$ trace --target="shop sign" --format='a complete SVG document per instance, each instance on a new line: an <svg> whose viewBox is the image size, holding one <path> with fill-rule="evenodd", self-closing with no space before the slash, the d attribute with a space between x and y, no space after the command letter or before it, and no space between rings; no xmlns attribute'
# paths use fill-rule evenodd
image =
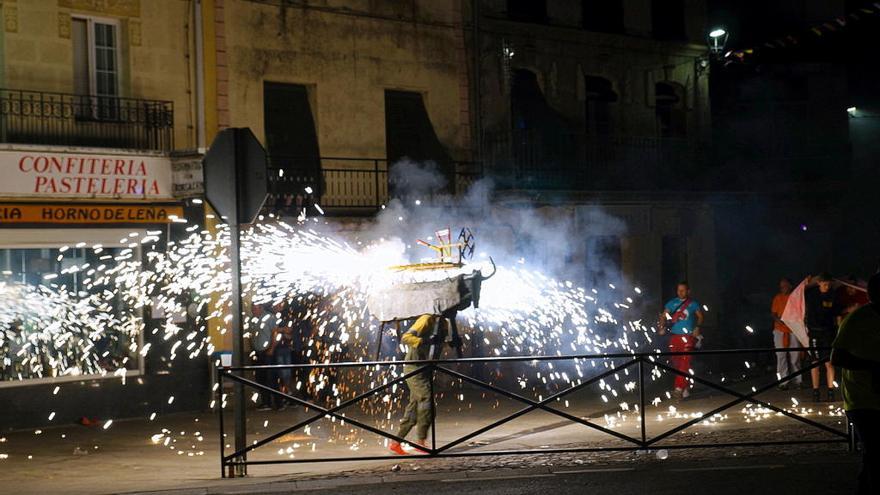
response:
<svg viewBox="0 0 880 495"><path fill-rule="evenodd" d="M0 183L0 196L89 198L148 199L172 198L172 178L169 158L158 156L114 155L20 150L0 151L0 168L3 172L3 179Z"/></svg>
<svg viewBox="0 0 880 495"><path fill-rule="evenodd" d="M204 195L204 185L202 163L202 158L200 156L184 159L176 159L171 163L173 180L173 186L172 193L174 197L180 199L185 198L198 197Z"/></svg>
<svg viewBox="0 0 880 495"><path fill-rule="evenodd" d="M183 206L139 205L92 204L34 204L0 203L0 226L9 224L42 223L62 224L157 223L168 223L177 218L183 218Z"/></svg>

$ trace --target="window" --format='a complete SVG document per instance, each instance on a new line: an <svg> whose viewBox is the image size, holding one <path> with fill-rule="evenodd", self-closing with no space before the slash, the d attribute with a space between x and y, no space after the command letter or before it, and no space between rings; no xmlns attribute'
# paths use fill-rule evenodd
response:
<svg viewBox="0 0 880 495"><path fill-rule="evenodd" d="M512 72L511 83L510 104L512 132L511 152L518 167L536 172L540 170L546 180L550 176L548 170L555 170L561 174L571 172L576 165L576 143L581 137L573 132L566 118L550 105L542 91L536 73L526 69L516 69Z"/></svg>
<svg viewBox="0 0 880 495"><path fill-rule="evenodd" d="M612 129L611 114L611 103L618 102L618 96L614 91L610 81L604 78L584 75L585 101L585 124L587 135L606 135L610 134Z"/></svg>
<svg viewBox="0 0 880 495"><path fill-rule="evenodd" d="M324 185L321 179L321 167L319 145L314 116L309 98L309 88L304 85L271 82L265 81L264 86L264 122L266 145L273 168L280 169L271 179L272 193L276 195L294 195L303 194L305 187L311 187L319 198L324 192Z"/></svg>
<svg viewBox="0 0 880 495"><path fill-rule="evenodd" d="M686 137L686 117L684 101L684 89L681 85L671 82L660 82L655 84L655 99L656 105L655 109L659 136L664 138L675 137Z"/></svg>
<svg viewBox="0 0 880 495"><path fill-rule="evenodd" d="M112 120L118 118L119 74L119 48L118 25L115 21L73 17L71 35L73 44L74 80L74 91L77 96L74 105L77 118L86 119Z"/></svg>
<svg viewBox="0 0 880 495"><path fill-rule="evenodd" d="M660 40L681 41L686 39L685 26L685 15L684 0L653 0L652 5L652 29L655 38Z"/></svg>
<svg viewBox="0 0 880 495"><path fill-rule="evenodd" d="M386 152L389 163L393 163L404 158L419 161L433 161L439 164L448 163L451 159L437 135L429 116L421 93L404 91L385 90Z"/></svg>
<svg viewBox="0 0 880 495"><path fill-rule="evenodd" d="M611 33L621 33L624 31L623 0L584 0L582 3L582 22L584 29L595 31Z"/></svg>
<svg viewBox="0 0 880 495"><path fill-rule="evenodd" d="M611 235L587 236L586 262L587 282L588 286L596 286L618 282L621 276L622 264L622 245L620 237Z"/></svg>
<svg viewBox="0 0 880 495"><path fill-rule="evenodd" d="M140 328L141 311L126 300L125 293L116 286L118 274L136 274L140 267L141 248L126 248L118 238L128 238L128 230L104 229L71 231L65 229L37 232L22 229L4 234L4 246L0 246L0 298L8 304L0 304L0 387L32 383L36 380L68 380L102 376L113 376L123 370L127 375L143 373L143 359L137 351L143 346L143 334ZM63 247L69 243L60 242L63 236L75 236L94 240L92 246Z"/></svg>
<svg viewBox="0 0 880 495"><path fill-rule="evenodd" d="M388 180L391 197L406 198L425 185L415 187L410 178L395 172L393 166L400 160L407 159L424 163L429 167L435 167L444 179L434 184L429 192L439 194L451 192L455 185L454 165L451 157L437 135L427 110L423 95L417 92L385 90L385 119L387 163L391 169Z"/></svg>

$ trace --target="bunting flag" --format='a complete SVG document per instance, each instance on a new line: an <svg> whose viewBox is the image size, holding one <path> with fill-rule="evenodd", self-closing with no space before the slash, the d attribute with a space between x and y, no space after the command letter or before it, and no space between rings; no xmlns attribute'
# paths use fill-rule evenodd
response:
<svg viewBox="0 0 880 495"><path fill-rule="evenodd" d="M800 41L809 36L821 37L826 34L839 32L848 28L854 24L865 19L869 16L880 16L880 2L872 2L853 12L807 28L800 34L794 35L790 34L772 41L762 43L762 45L743 49L731 50L725 53L723 57L728 62L746 62L748 57L770 50L775 50L792 46L798 45Z"/></svg>

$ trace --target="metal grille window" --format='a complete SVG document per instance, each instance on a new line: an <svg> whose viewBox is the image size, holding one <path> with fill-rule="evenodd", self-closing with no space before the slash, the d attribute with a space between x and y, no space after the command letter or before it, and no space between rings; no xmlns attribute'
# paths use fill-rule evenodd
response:
<svg viewBox="0 0 880 495"><path fill-rule="evenodd" d="M113 21L88 18L74 18L73 22L72 37L74 53L74 91L80 96L76 110L77 117L83 119L113 120L119 118L116 97L119 96L118 25Z"/></svg>

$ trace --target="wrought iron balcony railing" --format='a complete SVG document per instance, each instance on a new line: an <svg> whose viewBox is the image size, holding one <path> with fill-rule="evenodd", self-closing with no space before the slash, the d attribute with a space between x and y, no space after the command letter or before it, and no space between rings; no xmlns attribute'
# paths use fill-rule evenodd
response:
<svg viewBox="0 0 880 495"><path fill-rule="evenodd" d="M486 169L497 179L499 187L519 189L630 190L663 188L676 190L696 187L695 178L703 171L707 155L705 145L689 139L616 135L589 135L585 133L556 133L544 132L538 128L485 134L483 142L483 158Z"/></svg>
<svg viewBox="0 0 880 495"><path fill-rule="evenodd" d="M391 197L396 197L395 186L389 175L388 159L376 158L326 157L303 157L279 155L269 155L270 193L276 198L291 195L290 207L301 206L316 202L324 209L360 211L372 211L387 203ZM445 185L432 193L446 195L462 194L477 180L483 176L481 164L473 162L452 162L437 165L437 172L446 178ZM305 193L307 187L311 188L312 194Z"/></svg>
<svg viewBox="0 0 880 495"><path fill-rule="evenodd" d="M21 90L0 89L0 142L28 144L99 147L160 151L171 151L173 147L173 102L166 101Z"/></svg>

